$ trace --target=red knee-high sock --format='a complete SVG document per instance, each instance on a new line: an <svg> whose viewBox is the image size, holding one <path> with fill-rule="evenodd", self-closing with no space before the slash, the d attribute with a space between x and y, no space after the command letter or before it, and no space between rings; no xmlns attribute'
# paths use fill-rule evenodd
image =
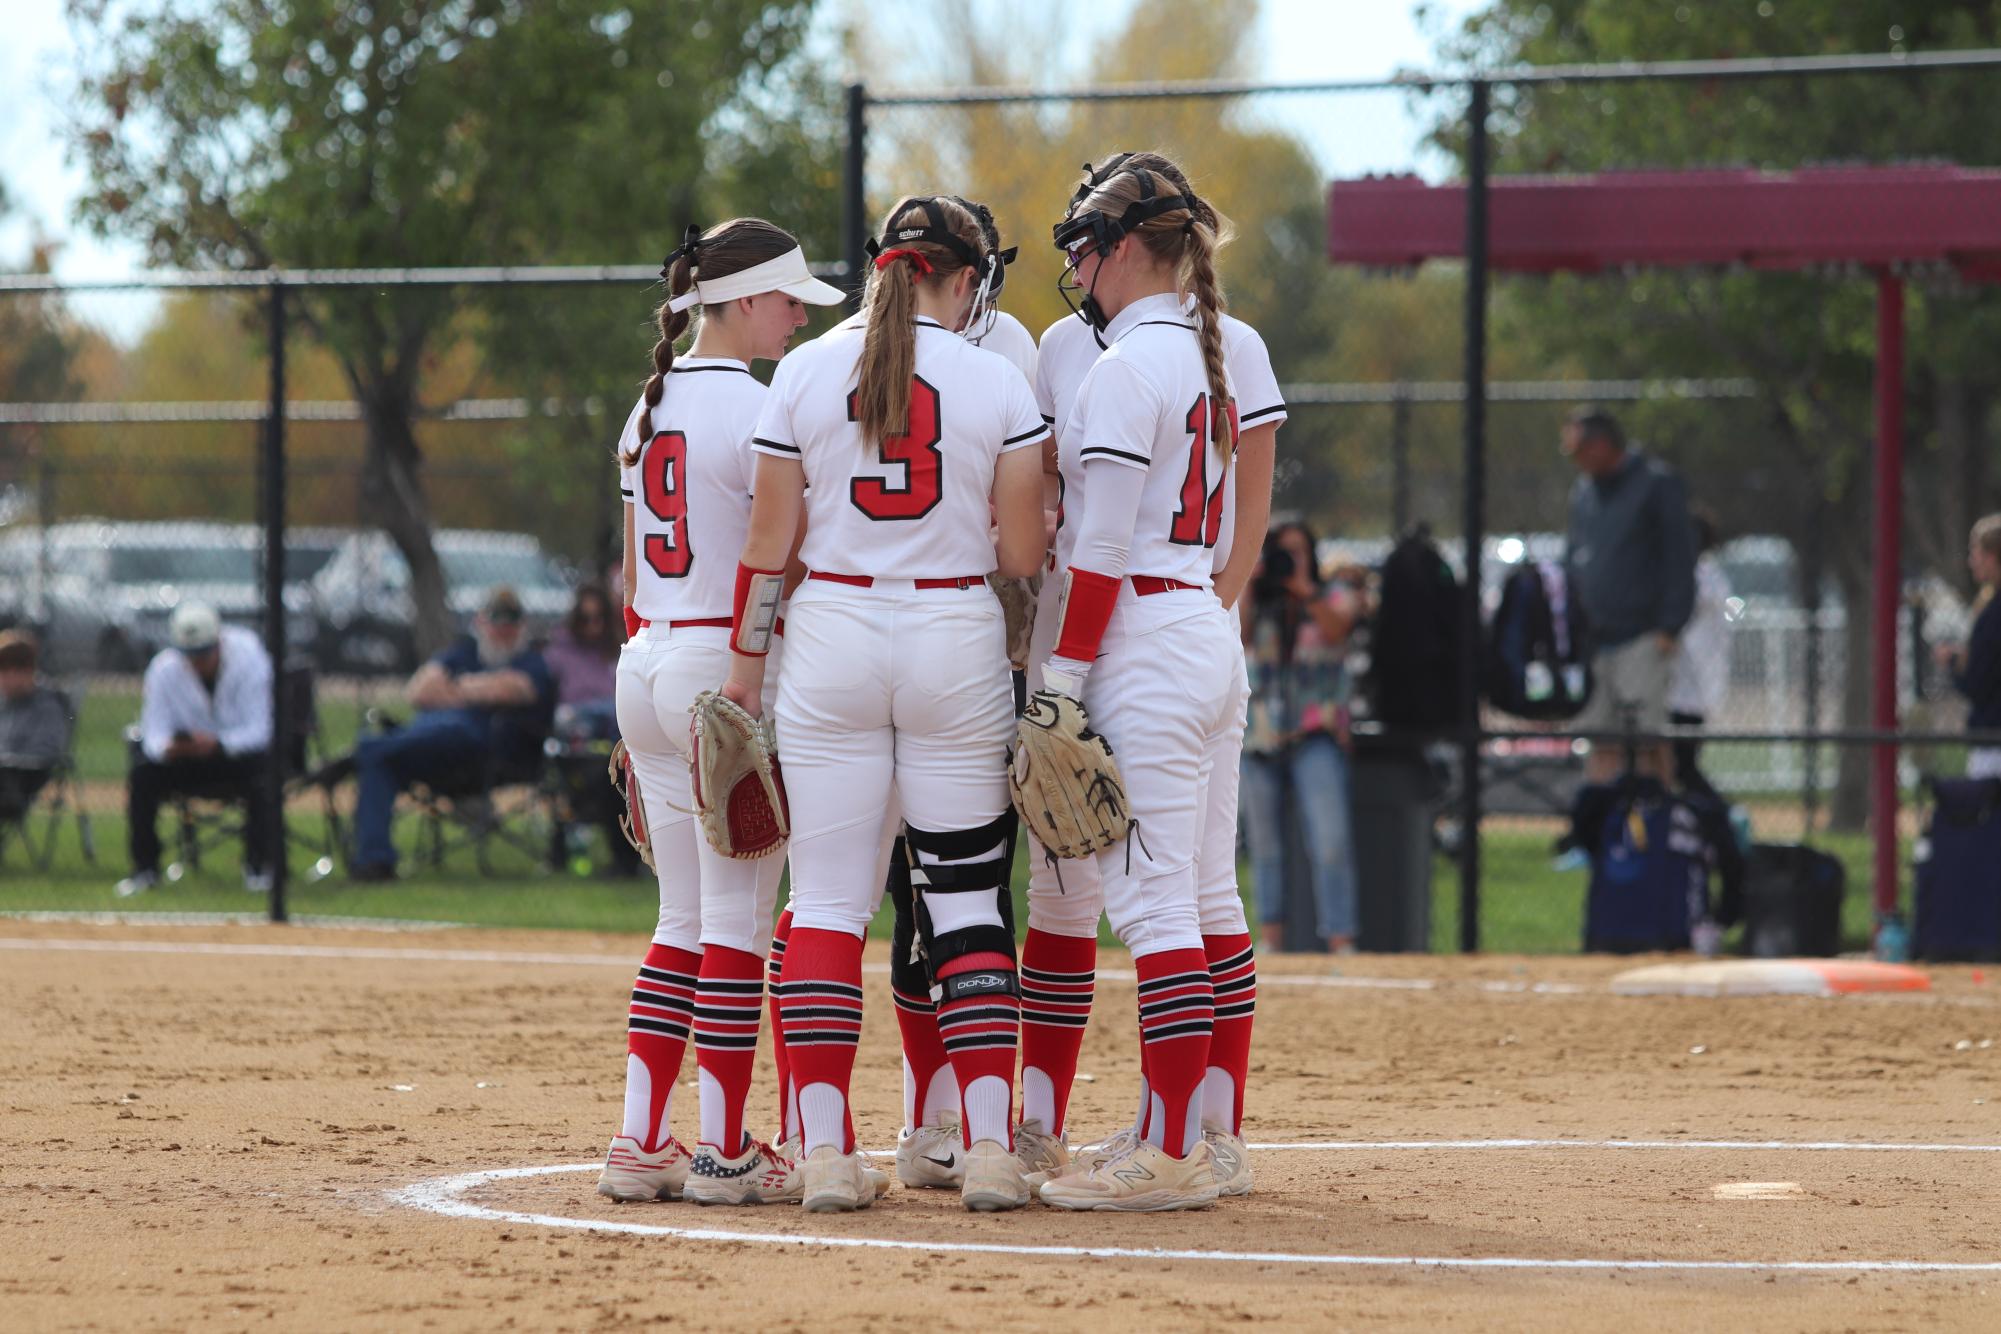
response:
<svg viewBox="0 0 2001 1334"><path fill-rule="evenodd" d="M669 1139L668 1111L690 1031L700 954L657 943L651 944L631 992L628 1022L628 1075L622 1135L638 1141L644 1151L655 1152Z"/></svg>
<svg viewBox="0 0 2001 1334"><path fill-rule="evenodd" d="M767 961L767 995L776 1071L778 1106L777 1127L773 1140L786 1140L797 1128L789 1119L792 1102L790 1079L790 1064L781 1021L778 986L791 930L792 912L788 907L778 917Z"/></svg>
<svg viewBox="0 0 2001 1334"><path fill-rule="evenodd" d="M936 1008L927 993L911 994L907 983L892 977L893 993L903 1055L906 1065L905 1124L912 1129L925 1124L929 1091L935 1077L951 1063L940 1035Z"/></svg>
<svg viewBox="0 0 2001 1334"><path fill-rule="evenodd" d="M961 1090L963 1140L968 1147L982 1139L992 1139L1012 1148L1012 1087L1020 1024L1020 1005L1011 983L1016 963L1006 952L973 952L954 959L938 968L938 979L944 998L937 1003L937 1031L956 1075ZM954 979L977 977L982 985L957 990Z"/></svg>
<svg viewBox="0 0 2001 1334"><path fill-rule="evenodd" d="M1147 1138L1176 1157L1185 1156L1201 1138L1199 1094L1206 1070L1214 1016L1214 993L1205 953L1197 948L1158 952L1136 960L1142 1067L1150 1090L1152 1110L1147 1120Z"/></svg>
<svg viewBox="0 0 2001 1334"><path fill-rule="evenodd" d="M807 1152L829 1143L848 1154L854 1151L852 1123L847 1100L862 1020L861 939L846 932L803 928L792 930L779 983L780 1017L802 1116L803 1146Z"/></svg>
<svg viewBox="0 0 2001 1334"><path fill-rule="evenodd" d="M1203 936L1214 993L1214 1022L1203 1089L1203 1121L1207 1126L1240 1136L1256 999L1256 965L1251 936L1247 933Z"/></svg>
<svg viewBox="0 0 2001 1334"><path fill-rule="evenodd" d="M1045 1133L1062 1135L1067 1123L1067 1105L1074 1083L1080 1048L1093 1000L1097 939L1057 935L1029 928L1021 956L1022 1079L1023 1121L1039 1120Z"/></svg>
<svg viewBox="0 0 2001 1334"><path fill-rule="evenodd" d="M764 960L753 954L712 944L704 947L697 990L693 1029L698 1069L702 1075L700 1105L701 1141L732 1157L742 1152L746 1139L744 1121L751 1084L762 1008Z"/></svg>

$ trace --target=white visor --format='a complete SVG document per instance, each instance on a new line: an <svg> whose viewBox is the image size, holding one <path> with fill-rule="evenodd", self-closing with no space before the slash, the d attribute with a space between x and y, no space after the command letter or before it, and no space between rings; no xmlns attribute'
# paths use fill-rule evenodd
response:
<svg viewBox="0 0 2001 1334"><path fill-rule="evenodd" d="M808 304L825 306L839 304L847 298L840 289L812 277L801 249L796 247L782 255L747 269L715 279L699 279L689 291L673 298L669 304L670 311L681 312L697 304L711 305L770 292L781 292Z"/></svg>

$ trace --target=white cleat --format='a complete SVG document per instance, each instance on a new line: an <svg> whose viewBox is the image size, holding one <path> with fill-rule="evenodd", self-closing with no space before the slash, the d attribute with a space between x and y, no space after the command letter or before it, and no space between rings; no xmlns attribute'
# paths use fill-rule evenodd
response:
<svg viewBox="0 0 2001 1334"><path fill-rule="evenodd" d="M941 1112L939 1123L900 1131L896 1154L896 1177L905 1187L958 1190L964 1180L966 1152L958 1116Z"/></svg>
<svg viewBox="0 0 2001 1334"><path fill-rule="evenodd" d="M1207 1144L1198 1142L1186 1158L1173 1158L1151 1143L1141 1142L1124 1156L1084 1171L1076 1171L1043 1184L1038 1194L1044 1203L1067 1210L1153 1212L1207 1208L1214 1204L1219 1195Z"/></svg>
<svg viewBox="0 0 2001 1334"><path fill-rule="evenodd" d="M1073 1170L1090 1170L1130 1153L1140 1142L1141 1138L1137 1126L1128 1125L1102 1141L1079 1150L1073 1162Z"/></svg>
<svg viewBox="0 0 2001 1334"><path fill-rule="evenodd" d="M158 885L160 878L157 871L136 871L131 875L117 882L113 888L117 897L128 898L150 891Z"/></svg>
<svg viewBox="0 0 2001 1334"><path fill-rule="evenodd" d="M970 1212L1001 1212L1025 1206L1031 1198L1031 1190L1023 1176L1020 1163L1015 1154L997 1140L986 1139L975 1142L965 1153L961 1196L964 1207Z"/></svg>
<svg viewBox="0 0 2001 1334"><path fill-rule="evenodd" d="M670 1136L660 1149L652 1153L645 1152L637 1140L619 1135L610 1141L606 1162L597 1187L599 1195L623 1202L632 1202L679 1199L688 1174L691 1159L686 1149Z"/></svg>
<svg viewBox="0 0 2001 1334"><path fill-rule="evenodd" d="M682 1198L692 1203L704 1205L753 1205L800 1202L803 1191L801 1174L795 1162L776 1153L771 1147L752 1139L741 1155L726 1158L715 1146L700 1143L688 1167Z"/></svg>
<svg viewBox="0 0 2001 1334"><path fill-rule="evenodd" d="M1015 1154L1024 1178L1032 1191L1048 1180L1062 1175L1070 1169L1070 1157L1066 1135L1054 1136L1045 1133L1040 1119L1029 1119L1014 1129Z"/></svg>
<svg viewBox="0 0 2001 1334"><path fill-rule="evenodd" d="M823 1145L809 1153L800 1167L803 1183L802 1204L804 1211L814 1213L848 1212L871 1207L878 1193L869 1176L865 1161L859 1153L845 1154L830 1145Z"/></svg>
<svg viewBox="0 0 2001 1334"><path fill-rule="evenodd" d="M1250 1194L1253 1186L1253 1175L1245 1142L1241 1137L1222 1130L1204 1127L1203 1138L1210 1151L1212 1167L1220 1197L1236 1197Z"/></svg>

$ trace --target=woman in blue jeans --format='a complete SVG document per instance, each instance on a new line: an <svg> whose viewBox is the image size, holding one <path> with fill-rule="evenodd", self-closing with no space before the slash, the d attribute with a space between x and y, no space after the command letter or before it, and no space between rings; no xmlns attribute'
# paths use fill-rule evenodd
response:
<svg viewBox="0 0 2001 1334"><path fill-rule="evenodd" d="M1276 524L1268 535L1257 571L1239 608L1251 694L1242 766L1241 802L1265 952L1284 949L1286 822L1295 811L1302 824L1320 933L1333 953L1352 953L1357 930L1356 899L1347 750L1349 680L1344 661L1345 642L1361 610L1359 593L1319 579L1314 536L1302 522ZM1286 777L1291 778L1292 810L1287 809Z"/></svg>

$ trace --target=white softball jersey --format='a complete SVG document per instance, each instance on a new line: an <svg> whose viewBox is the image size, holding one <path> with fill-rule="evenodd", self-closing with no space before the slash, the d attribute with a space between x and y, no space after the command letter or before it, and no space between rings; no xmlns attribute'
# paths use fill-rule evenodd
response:
<svg viewBox="0 0 2001 1334"><path fill-rule="evenodd" d="M808 533L800 556L811 571L889 579L980 577L996 569L989 506L997 458L1003 453L1040 444L1047 434L1026 378L1000 354L973 346L931 319L916 319L915 372L906 433L881 441L864 441L856 416L856 377L865 331L845 324L794 351L780 363L751 444L754 451L800 461L805 474Z"/></svg>
<svg viewBox="0 0 2001 1334"><path fill-rule="evenodd" d="M652 438L645 443L636 466L620 466L620 495L633 506L637 577L631 603L639 616L657 622L731 617L737 564L748 533L754 461L750 448L752 433L769 392L738 360L680 357L667 374L660 404L651 411ZM632 409L619 439L618 452L622 458L638 434L644 397Z"/></svg>
<svg viewBox="0 0 2001 1334"><path fill-rule="evenodd" d="M991 324L981 336L968 338L969 343L1001 355L1017 368L1032 386L1036 380L1039 360L1036 340L1019 320L1003 311L996 311Z"/></svg>

